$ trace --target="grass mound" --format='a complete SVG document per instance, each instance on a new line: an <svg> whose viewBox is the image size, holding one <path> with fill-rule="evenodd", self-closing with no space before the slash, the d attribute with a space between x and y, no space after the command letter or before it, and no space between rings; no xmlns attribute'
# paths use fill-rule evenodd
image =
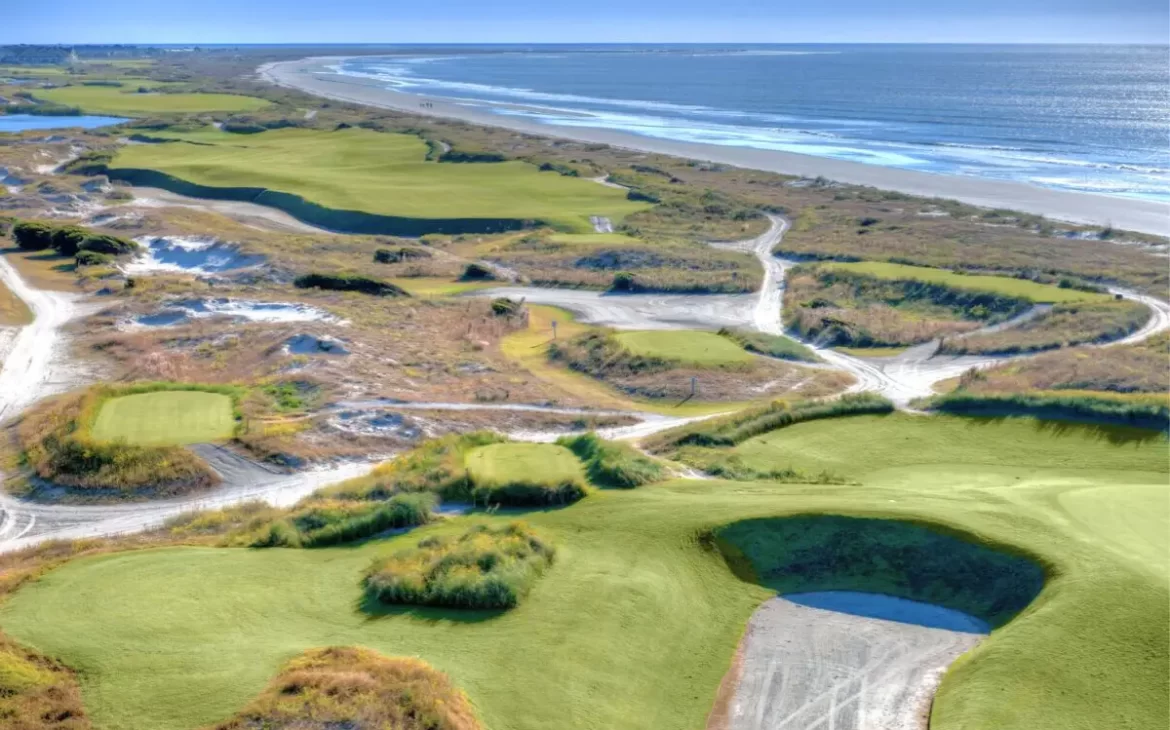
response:
<svg viewBox="0 0 1170 730"><path fill-rule="evenodd" d="M286 517L268 524L251 542L252 547L321 547L351 542L373 536L388 530L418 526L430 522L436 498L429 494L398 494L383 502L360 502L336 500L313 500Z"/></svg>
<svg viewBox="0 0 1170 730"><path fill-rule="evenodd" d="M1031 559L908 522L827 515L806 515L793 517L756 519L732 524L713 533L735 573L741 577L757 581L779 593L844 590L884 594L951 608L984 619L994 627L1002 626L1019 613L1039 594L1045 583L1045 570Z"/></svg>
<svg viewBox="0 0 1170 730"><path fill-rule="evenodd" d="M230 438L236 429L232 398L227 394L201 391L162 390L108 398L102 402L91 430L92 439L100 443L121 443L133 446L168 446L225 440Z"/></svg>
<svg viewBox="0 0 1170 730"><path fill-rule="evenodd" d="M657 462L644 456L628 444L606 441L591 432L580 436L560 438L557 443L570 449L584 464L590 481L599 486L622 488L631 488L659 481L665 477L664 468Z"/></svg>
<svg viewBox="0 0 1170 730"><path fill-rule="evenodd" d="M733 366L752 363L754 357L744 349L716 333L688 330L648 330L644 331L624 331L613 335L619 344L635 357L673 361L706 367Z"/></svg>
<svg viewBox="0 0 1170 730"><path fill-rule="evenodd" d="M581 464L572 451L555 444L511 443L498 443L477 448L467 454L466 465L472 484L471 496L475 503L489 505L495 504L524 505L565 504L578 500L586 494L585 476Z"/></svg>
<svg viewBox="0 0 1170 730"><path fill-rule="evenodd" d="M61 664L27 650L0 634L0 724L7 730L88 730L91 726L83 708L80 694L74 674Z"/></svg>
<svg viewBox="0 0 1170 730"><path fill-rule="evenodd" d="M201 458L170 440L166 443L140 444L124 440L106 441L94 436L93 429L108 400L177 388L184 389L195 387L185 384L151 383L125 387L101 386L82 393L65 396L40 405L28 413L16 427L23 462L38 476L59 485L86 490L114 490L126 494L147 490L160 494L178 493L209 487L218 482L218 478ZM171 440L186 431L178 430L162 416L152 411L156 429L166 430ZM118 419L119 427L150 440L151 431L139 431L136 422ZM228 387L223 392L235 392Z"/></svg>
<svg viewBox="0 0 1170 730"><path fill-rule="evenodd" d="M447 676L420 659L383 656L371 650L358 647L330 647L310 650L289 662L263 692L232 720L215 726L215 730L338 730L344 728L381 728L396 730L477 730L481 727L466 696L453 685Z"/></svg>
<svg viewBox="0 0 1170 730"><path fill-rule="evenodd" d="M524 524L516 522L502 527L476 526L457 537L432 537L419 542L417 547L375 562L366 573L365 585L372 598L386 604L411 604L473 609L507 609L515 606L553 559L555 549Z"/></svg>

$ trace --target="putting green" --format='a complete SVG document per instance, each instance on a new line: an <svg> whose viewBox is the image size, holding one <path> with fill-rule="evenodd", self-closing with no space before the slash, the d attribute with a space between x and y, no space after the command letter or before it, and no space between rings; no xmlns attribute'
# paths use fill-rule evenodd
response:
<svg viewBox="0 0 1170 730"><path fill-rule="evenodd" d="M235 427L231 398L226 395L197 391L167 390L111 398L102 403L91 432L95 440L107 442L120 441L136 445L153 446L186 444L226 440L231 437Z"/></svg>
<svg viewBox="0 0 1170 730"><path fill-rule="evenodd" d="M169 113L241 112L260 110L268 106L269 102L258 98L238 95L209 93L137 93L140 87L152 89L161 85L157 82L127 80L124 87L78 85L35 91L37 98L64 105L80 107L85 113L94 113L133 116L146 116L154 114Z"/></svg>
<svg viewBox="0 0 1170 730"><path fill-rule="evenodd" d="M932 729L1063 730L1166 727L1170 588L1165 571L1133 547L1163 539L1169 493L1164 441L1143 441L1106 428L1042 428L1012 419L959 429L960 419L899 415L881 419L857 417L798 424L779 432L795 443L837 445L802 456L803 469L829 468L853 475L859 484L836 486L682 480L620 492L600 491L568 508L527 513L523 518L557 544L557 558L520 607L498 616L421 609L370 616L360 610L362 572L372 559L413 545L424 535L458 533L477 521L502 522L515 516L463 516L410 534L352 547L309 550L182 548L137 551L74 561L16 592L0 609L0 625L12 636L77 668L87 708L100 730L193 730L230 716L260 691L284 662L309 647L356 644L390 655L418 656L451 675L492 730L687 729L702 727L747 619L770 591L734 577L721 555L698 538L705 530L751 518L816 513L908 518L945 524L1041 558L1049 567L1049 583L1030 608L962 658L944 677L933 706ZM931 425L967 442L934 455ZM1114 495L1115 516L1099 519L1091 510ZM1112 525L1124 522L1134 535L1116 539ZM1066 498L1090 487L1101 494Z"/></svg>
<svg viewBox="0 0 1170 730"><path fill-rule="evenodd" d="M968 275L941 269L882 262L838 262L823 265L826 269L860 274L883 279L920 281L960 289L989 292L1011 297L1017 297L1040 303L1060 303L1084 301L1108 301L1112 299L1111 295L1054 286L1017 278L991 275Z"/></svg>
<svg viewBox="0 0 1170 730"><path fill-rule="evenodd" d="M216 187L257 187L293 194L330 209L423 219L485 219L540 220L583 232L591 230L590 216L599 215L618 220L649 205L627 200L624 192L550 172L540 172L537 167L520 161L463 164L426 161L427 147L421 138L411 135L381 133L357 128L331 132L300 129L286 129L246 135L211 131L153 134L197 143L150 144L122 147L111 167L156 170L195 184Z"/></svg>
<svg viewBox="0 0 1170 730"><path fill-rule="evenodd" d="M585 483L583 468L578 458L566 448L553 444L511 443L501 443L481 447L473 450L466 456L466 466L474 482L481 485L504 484L516 482L532 482L546 484L557 484L567 481Z"/></svg>
<svg viewBox="0 0 1170 730"><path fill-rule="evenodd" d="M741 347L723 336L711 332L692 330L648 330L620 332L613 336L633 355L666 359L702 366L714 366L752 363L755 357Z"/></svg>

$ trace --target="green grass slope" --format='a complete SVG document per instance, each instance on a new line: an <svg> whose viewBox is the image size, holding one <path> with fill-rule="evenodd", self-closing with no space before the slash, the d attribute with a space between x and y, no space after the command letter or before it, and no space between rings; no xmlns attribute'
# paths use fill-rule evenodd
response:
<svg viewBox="0 0 1170 730"><path fill-rule="evenodd" d="M1108 301L1112 299L1111 295L1038 283L1029 280L1003 276L963 274L942 269L883 262L864 261L866 262L831 263L823 264L826 269L865 275L882 279L919 281L967 290L990 292L1004 296L1021 298L1040 303L1062 303L1088 301Z"/></svg>
<svg viewBox="0 0 1170 730"><path fill-rule="evenodd" d="M715 333L695 330L646 330L618 332L613 336L631 355L677 361L702 366L714 366L752 363L754 356L732 341Z"/></svg>
<svg viewBox="0 0 1170 730"><path fill-rule="evenodd" d="M627 200L622 191L550 172L522 162L458 164L426 161L427 144L413 135L380 133L357 128L329 132L301 129L285 129L249 135L204 131L171 136L193 142L138 145L121 148L110 169L151 169L194 184L216 188L261 188L292 194L329 209L417 219L496 219L545 221L569 231L590 232L589 216L598 215L618 220L649 205Z"/></svg>
<svg viewBox="0 0 1170 730"><path fill-rule="evenodd" d="M177 445L225 440L233 435L235 423L231 398L226 395L208 392L173 390L166 390L111 398L103 402L92 427L92 437L99 442L123 441L129 444L147 446Z"/></svg>
<svg viewBox="0 0 1170 730"><path fill-rule="evenodd" d="M433 535L456 535L476 523L503 524L508 517L463 517L379 542L310 551L177 548L118 554L73 562L17 592L0 610L0 625L12 636L77 668L87 707L101 730L192 730L229 717L257 694L288 660L309 647L353 643L391 655L421 657L465 689L486 727L501 730L613 728L668 730L701 728L751 611L772 591L735 577L722 554L702 538L711 530L753 518L822 513L932 521L1040 558L1050 579L1035 602L957 663L944 679L934 704L932 730L1092 730L1167 726L1169 592L1164 561L1150 560L1170 525L1165 441L1145 441L1104 429L1036 427L1022 421L968 422L953 418L898 415L800 423L777 432L808 451L778 451L771 465L848 472L859 484L836 486L709 481L671 482L625 491L600 491L568 508L529 513L525 520L557 544L557 559L520 605L502 616L399 606L372 616L362 611L361 577L370 563Z"/></svg>

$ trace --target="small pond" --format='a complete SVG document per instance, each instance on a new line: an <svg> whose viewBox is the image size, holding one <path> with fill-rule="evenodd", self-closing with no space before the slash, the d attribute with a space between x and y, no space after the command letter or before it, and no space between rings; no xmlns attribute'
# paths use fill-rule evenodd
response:
<svg viewBox="0 0 1170 730"><path fill-rule="evenodd" d="M0 115L0 133L16 133L31 130L45 130L75 128L79 127L88 129L119 124L130 120L123 118L85 115L81 116L48 116L21 114Z"/></svg>

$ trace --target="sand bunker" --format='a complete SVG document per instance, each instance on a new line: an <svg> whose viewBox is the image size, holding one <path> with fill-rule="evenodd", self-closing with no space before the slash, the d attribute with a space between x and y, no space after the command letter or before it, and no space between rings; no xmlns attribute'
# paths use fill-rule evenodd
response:
<svg viewBox="0 0 1170 730"><path fill-rule="evenodd" d="M188 299L171 302L157 312L134 317L125 323L125 327L165 327L186 324L198 319L217 317L227 317L238 323L253 322L287 323L294 322L321 321L338 322L337 318L320 309L299 303L277 302L218 298L214 299Z"/></svg>
<svg viewBox="0 0 1170 730"><path fill-rule="evenodd" d="M345 347L343 342L339 339L327 336L316 336L302 333L288 338L284 344L284 349L287 354L294 355L348 355L349 351Z"/></svg>
<svg viewBox="0 0 1170 730"><path fill-rule="evenodd" d="M144 253L122 268L129 274L139 275L163 272L172 272L202 274L216 274L246 269L262 265L265 261L265 256L241 253L237 245L208 237L189 237L168 236L164 237L142 237L134 240L144 246Z"/></svg>
<svg viewBox="0 0 1170 730"><path fill-rule="evenodd" d="M983 621L950 609L882 595L835 591L786 595L766 601L752 616L729 679L735 682L732 696L722 713L713 714L709 730L810 730L828 728L839 730L918 730L925 727L933 695L947 666L980 641L989 629Z"/></svg>

